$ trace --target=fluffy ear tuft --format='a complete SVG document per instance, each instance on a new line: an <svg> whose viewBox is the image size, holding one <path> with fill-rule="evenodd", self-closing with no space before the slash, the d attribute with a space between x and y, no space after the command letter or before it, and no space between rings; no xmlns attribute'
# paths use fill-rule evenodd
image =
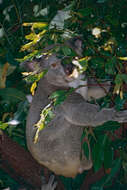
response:
<svg viewBox="0 0 127 190"><path fill-rule="evenodd" d="M20 64L21 69L22 69L28 72L35 72L39 70L43 70L40 68L42 67L42 63L40 62L43 62L42 58L37 58L39 59L35 58L33 60L29 61L25 61Z"/></svg>
<svg viewBox="0 0 127 190"><path fill-rule="evenodd" d="M82 57L82 39L80 37L76 37L74 38L69 40L64 43L66 44L76 52L78 56Z"/></svg>
<svg viewBox="0 0 127 190"><path fill-rule="evenodd" d="M74 45L75 43L75 47L80 48L82 48L82 40L80 39L76 39Z"/></svg>
<svg viewBox="0 0 127 190"><path fill-rule="evenodd" d="M76 53L80 56L82 57L82 50L83 52L82 45L82 40L80 38L76 38L78 39L75 39L74 44Z"/></svg>
<svg viewBox="0 0 127 190"><path fill-rule="evenodd" d="M21 69L29 72L33 72L35 68L36 63L34 62L36 61L27 61L20 63L20 65Z"/></svg>

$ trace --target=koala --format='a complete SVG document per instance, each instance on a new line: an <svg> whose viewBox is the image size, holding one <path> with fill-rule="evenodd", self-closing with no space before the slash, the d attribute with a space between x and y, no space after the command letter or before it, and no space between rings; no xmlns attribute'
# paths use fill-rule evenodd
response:
<svg viewBox="0 0 127 190"><path fill-rule="evenodd" d="M71 65L70 62L70 67L66 65L63 65L61 59L59 59L57 55L53 54L51 55L43 56L39 59L39 63L42 69L48 68L48 70L45 76L39 81L38 86L32 101L28 115L27 119L26 130L26 136L28 148L31 153L36 160L41 164L45 166L51 170L56 174L74 178L77 174L89 169L92 167L91 153L88 158L83 154L81 158L82 149L81 148L81 137L84 127L87 126L95 127L104 123L111 120L121 122L127 122L127 110L118 112L113 108L104 108L100 110L99 106L88 102L91 96L96 99L96 98L104 96L105 94L102 89L98 86L97 88L88 87L89 80L83 81L83 75L76 74L76 67ZM68 96L64 102L54 108L54 117L50 122L44 129L39 132L38 140L37 143L34 143L34 139L37 129L35 125L39 120L41 111L50 103L49 96L57 90L69 90L71 86L77 88L78 85L82 85L84 84L86 85L82 88L77 89ZM81 48L77 46L78 54ZM97 90L100 93L93 93ZM79 44L76 41L75 46Z"/></svg>

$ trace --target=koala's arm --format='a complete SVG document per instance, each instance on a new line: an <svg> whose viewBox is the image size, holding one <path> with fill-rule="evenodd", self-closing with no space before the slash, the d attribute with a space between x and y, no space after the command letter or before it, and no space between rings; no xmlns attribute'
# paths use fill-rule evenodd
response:
<svg viewBox="0 0 127 190"><path fill-rule="evenodd" d="M100 111L99 106L92 104L91 104L87 102L79 95L75 93L75 94L70 95L62 105L61 104L63 111L65 117L70 123L81 126L91 126L96 127L97 125L101 125L105 122L110 121L117 121L121 123L123 122L127 122L127 110L118 112L113 108L105 108L101 110Z"/></svg>

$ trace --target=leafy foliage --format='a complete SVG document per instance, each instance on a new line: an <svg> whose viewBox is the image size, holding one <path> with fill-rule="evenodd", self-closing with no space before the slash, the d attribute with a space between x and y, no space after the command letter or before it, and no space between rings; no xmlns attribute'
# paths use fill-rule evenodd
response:
<svg viewBox="0 0 127 190"><path fill-rule="evenodd" d="M0 129L4 130L14 139L18 141L21 145L25 146L25 134L24 134L26 115L29 104L27 100L27 95L31 92L33 95L38 82L44 73L34 72L36 73L28 73L27 84L22 80L21 71L19 67L18 61L32 60L34 58L38 58L44 53L49 54L56 51L61 56L67 56L71 60L77 55L71 48L64 44L67 39L72 37L79 36L83 39L83 54L82 58L78 58L78 61L82 67L82 71L85 71L87 76L93 77L99 82L102 80L110 80L112 84L111 92L106 97L97 101L101 107L109 107L112 103L117 110L122 110L127 99L127 95L124 90L124 86L127 82L127 37L126 33L127 27L126 19L127 15L127 7L126 0L121 1L119 0L88 0L90 1L73 0L69 1L65 0L58 1L58 0L35 1L27 0L23 1L19 0L9 1L1 1L0 2L0 105L1 109L0 116ZM112 178L119 172L114 189L123 188L122 183L124 184L127 180L127 134L121 134L122 138L118 138L116 131L120 129L119 123L113 122L109 122L93 130L89 129L84 135L83 138L87 136L92 148L92 153L94 164L94 170L96 171L103 165L107 174L103 179L92 186L91 189L103 189L107 185L111 185ZM78 176L75 180L64 179L67 189L71 189L78 188L83 178ZM51 98L55 99L54 105L58 105L67 98L65 92L59 91L52 95ZM9 181L4 180L3 176L7 176L2 172L0 170L0 184L2 188L11 185ZM88 156L88 147L84 145L84 151ZM114 158L116 150L120 154L119 158ZM44 48L48 46L52 46L47 50ZM29 82L33 83L31 87ZM57 43L57 47L53 45ZM47 113L42 113L46 116Z"/></svg>

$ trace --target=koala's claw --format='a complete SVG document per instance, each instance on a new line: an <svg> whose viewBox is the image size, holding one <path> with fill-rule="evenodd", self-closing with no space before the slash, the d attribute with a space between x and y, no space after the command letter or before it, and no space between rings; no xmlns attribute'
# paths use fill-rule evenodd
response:
<svg viewBox="0 0 127 190"><path fill-rule="evenodd" d="M54 182L55 176L53 175L51 175L49 179L49 180L48 184L46 184L42 185L42 186L41 190L55 190L56 186L57 186L57 182Z"/></svg>

